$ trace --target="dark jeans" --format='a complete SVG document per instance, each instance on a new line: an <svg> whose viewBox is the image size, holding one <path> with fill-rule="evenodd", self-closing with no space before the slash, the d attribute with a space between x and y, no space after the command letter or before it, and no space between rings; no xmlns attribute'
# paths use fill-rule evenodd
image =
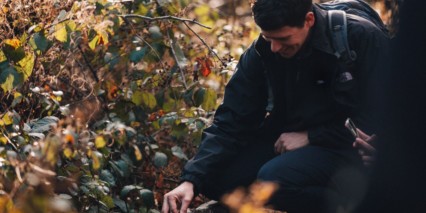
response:
<svg viewBox="0 0 426 213"><path fill-rule="evenodd" d="M366 177L363 171L360 159L355 149L341 150L336 150L315 146L308 146L279 155L275 154L273 150L273 143L267 144L253 143L244 149L217 175L209 177L205 182L204 190L201 193L214 200L220 200L221 196L231 191L240 186L248 186L257 179L268 181L273 181L279 183L279 189L272 197L269 204L275 209L288 211L289 213L300 212L336 212L338 208L343 210L350 211L357 205L364 195L367 182Z"/></svg>

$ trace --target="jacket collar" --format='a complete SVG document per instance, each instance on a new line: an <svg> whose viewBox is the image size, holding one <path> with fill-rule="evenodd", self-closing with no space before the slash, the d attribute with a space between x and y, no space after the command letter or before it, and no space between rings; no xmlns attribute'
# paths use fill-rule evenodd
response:
<svg viewBox="0 0 426 213"><path fill-rule="evenodd" d="M313 7L313 11L315 15L315 25L313 26L311 39L312 39L311 43L313 48L315 48L321 51L334 55L334 50L331 43L328 26L327 15L327 11L321 8L318 4L314 4Z"/></svg>
<svg viewBox="0 0 426 213"><path fill-rule="evenodd" d="M302 58L309 56L312 52L312 48L322 51L326 53L334 55L334 50L331 44L328 29L327 15L327 11L323 9L317 4L313 4L313 10L315 17L315 23L311 30L310 34L308 38L305 42L304 46L295 57ZM268 57L272 55L277 55L272 53L270 49L270 45L262 36L258 36L260 37L255 41L255 48L259 55L263 57Z"/></svg>

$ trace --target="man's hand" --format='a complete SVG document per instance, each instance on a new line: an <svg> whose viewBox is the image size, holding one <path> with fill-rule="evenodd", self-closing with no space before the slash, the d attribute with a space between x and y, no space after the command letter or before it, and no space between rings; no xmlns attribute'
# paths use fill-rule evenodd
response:
<svg viewBox="0 0 426 213"><path fill-rule="evenodd" d="M364 165L368 167L372 165L375 161L375 156L376 150L372 143L376 139L376 135L374 135L374 134L370 136L364 133L364 132L357 128L356 130L357 130L359 137L356 138L354 144L353 142L353 147L357 148L360 155L361 155Z"/></svg>
<svg viewBox="0 0 426 213"><path fill-rule="evenodd" d="M294 150L302 147L308 145L309 141L308 139L308 135L306 131L302 132L293 132L285 133L281 134L275 144L275 151L278 153L285 153L285 152Z"/></svg>
<svg viewBox="0 0 426 213"><path fill-rule="evenodd" d="M177 213L186 213L188 207L194 196L194 185L190 182L183 182L183 183L173 190L166 194L164 196L163 204L161 213L170 213L168 212ZM180 211L178 211L178 204L180 204Z"/></svg>

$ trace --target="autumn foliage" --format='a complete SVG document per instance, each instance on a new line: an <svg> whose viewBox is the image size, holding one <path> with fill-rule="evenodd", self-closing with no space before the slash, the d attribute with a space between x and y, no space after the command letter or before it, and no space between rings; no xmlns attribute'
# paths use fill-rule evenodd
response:
<svg viewBox="0 0 426 213"><path fill-rule="evenodd" d="M232 73L236 63L232 55L239 55L255 34L253 25L244 23L247 14L220 14L206 3L184 1L160 1L138 0L131 1L95 0L80 1L76 0L60 1L27 0L15 1L5 0L0 5L0 212L155 212L161 205L163 194L178 184L180 172L183 165L194 153L201 139L201 131L211 120L213 112L221 100L224 85ZM241 38L238 42L230 42L234 37Z"/></svg>
<svg viewBox="0 0 426 213"><path fill-rule="evenodd" d="M259 34L252 21L248 2L241 1L141 0L71 0L57 1L35 0L2 0L0 6L0 212L157 212L162 203L162 195L178 184L181 168L188 159L193 156L201 139L201 131L211 122L214 111L222 99L224 86L232 74L237 63L236 59ZM193 205L197 205L204 200L198 196Z"/></svg>

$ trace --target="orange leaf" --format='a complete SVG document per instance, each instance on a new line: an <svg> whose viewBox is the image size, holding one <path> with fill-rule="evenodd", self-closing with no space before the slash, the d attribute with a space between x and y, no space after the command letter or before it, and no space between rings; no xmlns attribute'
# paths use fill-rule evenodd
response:
<svg viewBox="0 0 426 213"><path fill-rule="evenodd" d="M119 90L119 88L117 86L113 85L108 88L108 90L109 88L107 96L109 100L115 100L113 99L117 98Z"/></svg>
<svg viewBox="0 0 426 213"><path fill-rule="evenodd" d="M159 117L161 117L165 114L164 111L165 110L160 109L158 112Z"/></svg>
<svg viewBox="0 0 426 213"><path fill-rule="evenodd" d="M157 115L154 111L154 113L150 114L148 118L148 122L149 121L151 122L157 120Z"/></svg>
<svg viewBox="0 0 426 213"><path fill-rule="evenodd" d="M200 71L202 75L202 76L207 77L211 72L211 66L213 65L212 61L208 58L198 58L195 60L199 63L200 67Z"/></svg>
<svg viewBox="0 0 426 213"><path fill-rule="evenodd" d="M162 173L161 172L157 178L156 185L156 187L161 188L163 188L164 181L164 177Z"/></svg>
<svg viewBox="0 0 426 213"><path fill-rule="evenodd" d="M65 143L69 143L74 144L75 139L74 138L71 134L66 134L65 137Z"/></svg>

